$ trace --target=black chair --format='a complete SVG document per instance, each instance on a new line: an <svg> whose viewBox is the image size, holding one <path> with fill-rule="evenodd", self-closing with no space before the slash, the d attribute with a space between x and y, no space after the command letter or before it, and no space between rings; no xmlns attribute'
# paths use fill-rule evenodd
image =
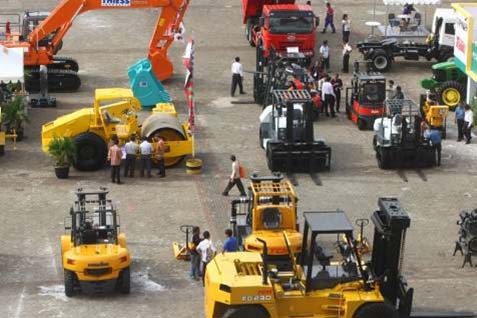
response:
<svg viewBox="0 0 477 318"><path fill-rule="evenodd" d="M265 228L268 229L276 229L280 227L281 219L281 215L280 211L276 208L265 208L262 214L262 222Z"/></svg>

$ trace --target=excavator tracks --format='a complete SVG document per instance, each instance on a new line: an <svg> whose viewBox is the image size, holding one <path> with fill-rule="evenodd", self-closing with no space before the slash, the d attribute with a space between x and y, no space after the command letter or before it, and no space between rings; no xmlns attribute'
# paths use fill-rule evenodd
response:
<svg viewBox="0 0 477 318"><path fill-rule="evenodd" d="M54 58L53 56L53 63L49 65L48 64L48 69L65 70L70 70L75 72L79 72L79 67L78 62L74 59L70 57L55 56Z"/></svg>
<svg viewBox="0 0 477 318"><path fill-rule="evenodd" d="M51 92L66 92L77 91L81 85L81 81L77 73L77 72L71 70L57 69L52 69L48 68L48 90ZM27 91L31 93L35 93L40 91L40 73L39 68L33 68L28 70L28 75L26 76L25 87Z"/></svg>

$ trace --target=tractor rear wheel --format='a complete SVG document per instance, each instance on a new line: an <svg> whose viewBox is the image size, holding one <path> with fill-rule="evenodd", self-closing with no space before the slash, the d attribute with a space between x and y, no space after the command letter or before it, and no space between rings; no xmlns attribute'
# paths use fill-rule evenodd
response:
<svg viewBox="0 0 477 318"><path fill-rule="evenodd" d="M118 281L118 283L117 287L120 292L124 294L129 294L130 292L130 269L128 266L121 271Z"/></svg>
<svg viewBox="0 0 477 318"><path fill-rule="evenodd" d="M250 305L251 306L244 305L243 306L239 306L234 308L229 308L227 309L222 317L225 318L265 318L270 317L270 316L264 308L260 306L256 306Z"/></svg>
<svg viewBox="0 0 477 318"><path fill-rule="evenodd" d="M376 50L372 57L372 65L375 71L382 72L388 71L390 67L392 62L390 57L386 52L386 51L379 49L381 50Z"/></svg>
<svg viewBox="0 0 477 318"><path fill-rule="evenodd" d="M465 100L466 96L466 88L460 83L456 81L448 81L443 83L436 89L436 93L439 104L449 106L449 108L455 108L461 101Z"/></svg>
<svg viewBox="0 0 477 318"><path fill-rule="evenodd" d="M383 303L373 303L365 305L358 310L353 317L356 318L380 318L384 317L389 318L398 318L399 316L397 310L390 305Z"/></svg>
<svg viewBox="0 0 477 318"><path fill-rule="evenodd" d="M107 157L107 144L102 138L97 135L93 133L83 133L73 138L76 146L76 161L73 165L77 170L84 171L94 171L99 169L105 165Z"/></svg>
<svg viewBox="0 0 477 318"><path fill-rule="evenodd" d="M73 272L68 270L64 270L64 280L65 290L65 294L67 297L71 297L75 294L74 293L75 273Z"/></svg>

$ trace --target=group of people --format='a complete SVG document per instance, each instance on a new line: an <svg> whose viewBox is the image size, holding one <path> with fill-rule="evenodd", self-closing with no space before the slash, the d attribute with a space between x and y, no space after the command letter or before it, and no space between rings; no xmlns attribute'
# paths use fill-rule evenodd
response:
<svg viewBox="0 0 477 318"><path fill-rule="evenodd" d="M165 169L165 163L164 158L166 147L165 143L162 137L156 136L151 139L144 137L143 136L141 144L136 141L136 136L132 135L123 148L119 148L119 141L117 137L113 137L108 152L108 160L111 166L111 180L113 183L122 184L120 177L120 170L121 164L124 158L124 177L134 178L136 163L138 157L140 162L140 176L143 177L147 176L149 179L152 175L152 162L153 160L157 161L158 167L158 174L161 178L166 176Z"/></svg>
<svg viewBox="0 0 477 318"><path fill-rule="evenodd" d="M190 273L191 279L198 280L202 277L202 282L204 279L207 265L213 258L216 254L217 250L211 238L209 231L204 231L201 238L200 233L200 227L194 226L192 232L192 238L189 246L189 250L191 258L191 268ZM225 239L222 250L222 253L231 252L237 252L239 249L237 239L234 237L231 229L226 229L224 233L225 235Z"/></svg>
<svg viewBox="0 0 477 318"><path fill-rule="evenodd" d="M458 135L457 141L460 142L465 138L466 144L470 144L472 137L472 131L474 119L474 114L469 105L465 103L460 103L455 111L455 121L457 125Z"/></svg>

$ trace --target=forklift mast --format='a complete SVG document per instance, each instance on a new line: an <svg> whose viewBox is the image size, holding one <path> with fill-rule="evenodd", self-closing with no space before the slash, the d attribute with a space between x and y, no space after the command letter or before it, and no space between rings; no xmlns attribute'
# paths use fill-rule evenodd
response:
<svg viewBox="0 0 477 318"><path fill-rule="evenodd" d="M387 301L398 309L400 318L405 318L409 317L411 313L413 293L413 288L408 288L407 283L401 272L403 264L406 231L410 226L410 218L406 211L402 208L397 198L378 198L378 204L379 210L374 212L371 218L375 226L372 257L371 264L371 270L373 274L379 282L382 295Z"/></svg>

